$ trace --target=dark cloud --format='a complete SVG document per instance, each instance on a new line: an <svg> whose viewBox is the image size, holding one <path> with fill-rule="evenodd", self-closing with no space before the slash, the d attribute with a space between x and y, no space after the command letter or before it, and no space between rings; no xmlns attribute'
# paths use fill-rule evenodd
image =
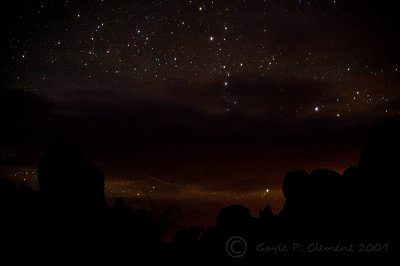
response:
<svg viewBox="0 0 400 266"><path fill-rule="evenodd" d="M195 1L183 5L178 1L153 2L149 1L61 1L42 4L23 0L4 5L2 35L4 39L1 55L0 116L2 129L0 133L0 166L36 165L47 145L56 137L67 137L78 143L86 155L98 163L114 181L134 179L144 188L148 183L147 174L174 184L191 184L208 189L249 191L267 186L278 186L285 171L292 169L326 167L340 170L355 162L372 129L387 115L389 120L399 112L397 71L399 59L398 9L393 1L264 1L215 1L200 12ZM4 89L17 86L16 90Z"/></svg>
<svg viewBox="0 0 400 266"><path fill-rule="evenodd" d="M46 125L50 112L52 108L52 104L44 97L14 89L0 89L0 120L2 125L2 129L0 132L0 143L3 148L15 148L14 145L21 146L32 141L31 136L39 136L45 132Z"/></svg>
<svg viewBox="0 0 400 266"><path fill-rule="evenodd" d="M260 111L256 112L245 108L228 113L222 110L222 101L216 109L210 103L221 90L221 84L194 87L192 96L185 94L176 86L164 93L162 102L155 97L139 99L123 91L109 95L107 91L98 91L93 95L87 91L55 99L9 90L2 93L2 117L20 117L21 119L6 122L13 126L2 132L2 144L13 148L13 156L24 156L25 163L39 160L42 152L51 140L58 137L69 137L82 147L88 157L99 163L112 180L115 173L126 178L145 180L143 173L165 178L175 184L189 184L201 186L207 189L232 189L253 190L260 186L279 186L281 178L286 170L315 165L309 162L333 161L338 166L357 162L357 147L362 147L375 124L375 120L361 115L346 117L340 120L314 115L300 119L287 119L278 112L268 113L268 110L278 109L281 104L288 110L293 110L300 105L309 105L319 98L325 84L310 80L248 79L233 77L230 83L232 94L241 99L241 104ZM337 157L346 150L346 156ZM29 131L29 138L24 137Z"/></svg>
<svg viewBox="0 0 400 266"><path fill-rule="evenodd" d="M291 77L269 77L261 78L248 74L247 76L241 75L236 75L232 76L226 80L227 86L224 85L224 81L212 82L204 84L190 83L182 80L171 82L167 85L161 88L156 86L152 88L146 88L146 92L151 96L142 95L140 96L154 102L159 99L161 105L167 103L184 107L206 115L226 115L226 111L227 105L233 115L252 117L261 120L278 120L282 117L295 116L296 112L302 112L306 109L311 111L314 106L320 104L322 97L327 98L331 85L330 83L309 79L303 79Z"/></svg>

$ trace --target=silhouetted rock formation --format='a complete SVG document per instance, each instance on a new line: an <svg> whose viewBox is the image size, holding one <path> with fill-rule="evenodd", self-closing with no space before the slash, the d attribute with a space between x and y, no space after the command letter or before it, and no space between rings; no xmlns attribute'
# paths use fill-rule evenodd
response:
<svg viewBox="0 0 400 266"><path fill-rule="evenodd" d="M347 194L351 197L351 202L354 206L355 218L363 229L364 234L367 230L377 238L383 238L389 236L398 223L394 210L397 210L397 181L400 177L400 126L397 122L384 125L377 130L361 154L358 165L354 167L347 169L344 176L351 180L353 186L352 191ZM371 210L377 210L380 215L371 215Z"/></svg>
<svg viewBox="0 0 400 266"><path fill-rule="evenodd" d="M105 207L104 186L104 177L101 171L94 165L84 161L83 157L79 149L72 143L66 140L58 140L52 144L44 156L38 171L38 181L41 191L46 199L48 206L51 211L57 211L61 212L70 211L76 211L89 212L101 210Z"/></svg>
<svg viewBox="0 0 400 266"><path fill-rule="evenodd" d="M11 180L5 179L0 178L0 212L5 215L6 215L11 212L15 211L16 192L16 188L14 184Z"/></svg>
<svg viewBox="0 0 400 266"><path fill-rule="evenodd" d="M252 217L250 210L241 205L232 205L222 209L218 214L216 225L208 228L191 227L177 231L171 244L161 242L160 234L168 224L167 219L169 214L176 214L173 208L168 209L160 216L162 221L156 221L146 209L134 210L124 202L124 198L118 198L112 208L106 205L104 193L104 176L98 167L84 160L78 148L67 140L60 140L52 144L44 156L38 170L39 193L26 186L17 186L10 180L0 179L0 204L1 224L6 230L2 236L10 249L15 249L22 240L31 251L57 254L61 256L78 256L82 253L101 260L101 254L110 254L123 261L139 257L171 259L177 261L212 259L232 260L227 251L227 241L235 237L240 241L246 240L248 252L244 258L266 259L255 249L260 242L277 243L284 241L304 243L308 241L336 244L367 242L384 244L392 248L395 228L397 228L397 221L395 217L396 201L395 179L400 178L399 143L400 130L398 126L385 127L374 136L361 155L358 164L347 169L343 175L330 170L316 169L309 174L304 171L289 171L283 179L282 190L286 200L281 213L274 215L269 205L259 212L259 218ZM38 238L43 239L40 246L34 241ZM67 249L66 243L73 243L73 248ZM89 245L95 252L91 253L86 250ZM29 223L31 227L27 228L25 223Z"/></svg>
<svg viewBox="0 0 400 266"><path fill-rule="evenodd" d="M270 205L267 205L264 209L259 211L259 218L260 222L266 225L266 226L270 224L272 221L274 216Z"/></svg>
<svg viewBox="0 0 400 266"><path fill-rule="evenodd" d="M217 220L217 227L224 228L227 230L236 230L241 228L245 228L251 225L252 219L252 217L250 213L250 210L241 205L231 205L231 206L224 208L218 213Z"/></svg>

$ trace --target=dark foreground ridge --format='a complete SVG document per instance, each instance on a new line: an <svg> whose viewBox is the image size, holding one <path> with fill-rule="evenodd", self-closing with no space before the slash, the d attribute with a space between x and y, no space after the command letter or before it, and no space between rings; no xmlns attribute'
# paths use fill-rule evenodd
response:
<svg viewBox="0 0 400 266"><path fill-rule="evenodd" d="M96 263L108 259L112 262L138 262L139 258L149 261L163 261L174 260L188 263L192 262L221 260L234 263L252 260L265 261L288 258L352 256L358 258L387 257L394 253L394 236L397 226L395 196L398 192L394 182L400 177L399 142L400 131L398 125L387 125L375 134L361 155L358 164L347 169L343 175L330 170L318 169L308 173L304 171L291 171L286 174L282 188L286 201L281 212L275 216L268 205L255 217L251 216L249 209L241 205L228 206L219 212L216 225L209 228L190 227L177 232L170 244L160 240L165 224L154 221L145 209L133 210L119 198L112 207L107 205L104 194L104 176L98 167L84 160L79 148L65 140L55 141L48 150L39 166L38 177L40 192L24 185L17 187L10 180L0 179L0 211L2 231L2 259L7 255L19 254L21 258L58 263L63 261L86 258Z"/></svg>

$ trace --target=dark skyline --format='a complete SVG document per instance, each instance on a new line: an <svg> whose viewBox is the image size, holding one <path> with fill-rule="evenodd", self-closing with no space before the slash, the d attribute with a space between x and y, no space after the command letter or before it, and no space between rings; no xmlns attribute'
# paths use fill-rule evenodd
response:
<svg viewBox="0 0 400 266"><path fill-rule="evenodd" d="M35 186L37 164L48 144L59 136L73 139L83 149L85 156L96 162L106 174L106 195L133 198L138 202L152 200L176 201L253 202L254 206L264 206L267 200L278 210L282 202L280 187L285 171L296 169L328 168L340 171L357 162L360 153L377 125L400 116L398 9L393 1L303 1L299 0L271 1L63 1L17 1L3 4L3 15L1 64L0 115L2 122L0 145L0 169L3 175Z"/></svg>

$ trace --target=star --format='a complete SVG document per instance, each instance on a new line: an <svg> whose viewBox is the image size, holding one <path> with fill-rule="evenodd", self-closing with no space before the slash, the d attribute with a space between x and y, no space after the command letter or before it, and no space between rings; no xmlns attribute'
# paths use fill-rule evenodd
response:
<svg viewBox="0 0 400 266"><path fill-rule="evenodd" d="M326 3L308 0L274 1L175 1L140 1L127 5L120 1L88 0L64 0L57 4L52 4L48 1L16 1L15 8L6 8L5 17L9 29L1 36L4 41L2 68L5 73L4 86L25 93L23 97L32 97L35 104L28 110L35 109L37 96L51 102L51 106L32 118L41 118L34 125L43 125L42 117L52 123L48 132L33 127L32 134L57 132L56 126L68 121L72 135L83 142L87 136L93 136L89 147L99 140L107 149L109 144L101 140L110 139L119 147L126 147L124 140L143 140L143 147L157 139L163 152L154 157L162 158L170 147L174 151L176 130L182 128L184 143L204 143L213 152L217 144L209 144L208 136L215 136L216 142L227 140L227 145L235 147L238 141L246 150L246 141L262 145L268 149L271 136L289 139L313 134L320 123L337 122L321 130L336 130L335 125L346 127L332 133L336 140L317 140L341 143L350 124L355 127L366 122L372 126L399 113L395 108L400 100L398 70L400 63L397 48L397 25L383 22L395 21L396 16L377 0L374 4L354 1L344 4L331 0ZM10 118L18 121L7 127L15 144L24 146L17 137L22 136L26 129L17 110ZM309 125L299 132L293 130L280 134L280 126L284 121L286 129L305 122ZM356 147L347 148L346 152L341 151L342 158L354 158ZM124 188L125 196L134 197L143 191ZM155 160L142 165L154 165L154 172L164 172ZM86 117L94 124L83 131L78 125L84 124ZM226 157L221 153L221 166L231 159L230 153ZM273 171L282 172L289 169L278 169L279 161L271 166ZM264 196L276 190L260 186ZM124 162L132 156L128 150L120 159ZM356 25L354 29L369 29L365 31L348 30L348 25ZM363 136L357 140L368 138L366 131L358 130ZM144 191L155 190L150 182ZM188 110L184 115L175 115L177 111ZM122 187L113 190L115 194L121 193ZM212 187L214 180L204 178ZM172 143L162 146L163 139ZM187 147L187 154L191 154L192 147ZM197 176L206 176L210 174L201 172ZM168 173L174 181L181 180ZM111 113L103 117L104 109ZM249 176L249 171L237 175ZM305 166L319 163L318 159ZM222 175L230 176L231 170ZM282 144L284 150L291 148ZM123 122L115 123L121 117Z"/></svg>

